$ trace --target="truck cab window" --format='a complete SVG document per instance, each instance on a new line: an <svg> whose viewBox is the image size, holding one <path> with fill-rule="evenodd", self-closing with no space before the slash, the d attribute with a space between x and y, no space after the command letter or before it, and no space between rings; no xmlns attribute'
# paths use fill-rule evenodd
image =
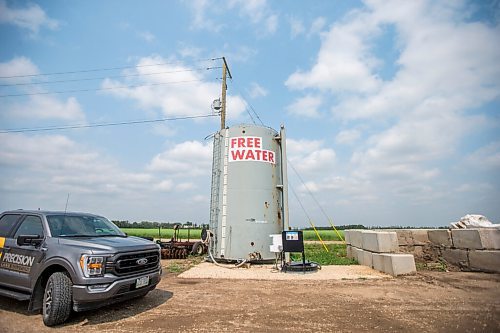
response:
<svg viewBox="0 0 500 333"><path fill-rule="evenodd" d="M43 236L44 234L41 219L37 216L27 216L16 231L14 238L18 237L20 235L36 235Z"/></svg>
<svg viewBox="0 0 500 333"><path fill-rule="evenodd" d="M5 214L7 215L3 215L0 219L0 237L7 237L10 231L19 219L20 215L14 214Z"/></svg>

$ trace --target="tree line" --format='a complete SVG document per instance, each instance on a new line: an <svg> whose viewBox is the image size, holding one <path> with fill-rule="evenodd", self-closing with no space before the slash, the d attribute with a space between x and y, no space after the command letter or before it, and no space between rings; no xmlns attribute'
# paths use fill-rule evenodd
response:
<svg viewBox="0 0 500 333"><path fill-rule="evenodd" d="M180 225L181 227L200 228L208 225L194 223L189 221L183 223L177 222L159 222L143 221L139 222L119 221L111 221L120 228L128 228L151 229L156 229L161 227L163 229L172 229L176 225Z"/></svg>

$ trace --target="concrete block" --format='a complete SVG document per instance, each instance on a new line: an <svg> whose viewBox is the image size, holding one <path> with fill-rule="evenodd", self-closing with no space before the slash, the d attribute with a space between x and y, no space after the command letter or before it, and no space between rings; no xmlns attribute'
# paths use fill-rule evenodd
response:
<svg viewBox="0 0 500 333"><path fill-rule="evenodd" d="M406 229L395 229L397 230L392 230L390 231L396 232L399 246L400 245L405 245L403 246L409 245L413 245L413 239L412 239L410 231Z"/></svg>
<svg viewBox="0 0 500 333"><path fill-rule="evenodd" d="M394 254L385 253L381 254L374 254L372 258L373 262L373 267L378 270L394 276L410 274L416 273L416 267L415 263L414 256L410 254Z"/></svg>
<svg viewBox="0 0 500 333"><path fill-rule="evenodd" d="M373 252L382 253L389 253L398 251L398 243L397 234L394 232L375 232L370 231L362 233L363 249Z"/></svg>
<svg viewBox="0 0 500 333"><path fill-rule="evenodd" d="M353 259L354 258L353 254L352 247L351 245L347 245L346 248L346 257L350 259Z"/></svg>
<svg viewBox="0 0 500 333"><path fill-rule="evenodd" d="M395 229L391 231L396 232L398 240L399 245L406 245L410 246L417 245L425 245L430 242L427 233L428 229Z"/></svg>
<svg viewBox="0 0 500 333"><path fill-rule="evenodd" d="M372 256L372 265L374 269L379 271L384 272L385 271L384 260L383 254L373 253Z"/></svg>
<svg viewBox="0 0 500 333"><path fill-rule="evenodd" d="M413 241L413 245L425 245L429 243L428 231L430 231L427 229L411 229L410 232L411 232L411 236Z"/></svg>
<svg viewBox="0 0 500 333"><path fill-rule="evenodd" d="M451 233L449 230L443 229L437 229L435 230L429 230L428 233L428 237L431 243L435 245L447 247L451 247L453 246L452 242Z"/></svg>
<svg viewBox="0 0 500 333"><path fill-rule="evenodd" d="M485 272L491 272L500 273L500 251L489 250L477 251L469 251L469 258L470 268L473 270L477 270Z"/></svg>
<svg viewBox="0 0 500 333"><path fill-rule="evenodd" d="M500 229L454 229L450 232L452 233L452 237L453 247L461 249L491 249L500 250Z"/></svg>
<svg viewBox="0 0 500 333"><path fill-rule="evenodd" d="M351 244L350 237L350 230L344 230L344 236L346 244L350 244L349 245Z"/></svg>
<svg viewBox="0 0 500 333"><path fill-rule="evenodd" d="M356 247L358 248L362 248L362 231L360 230L351 230L349 234L351 245Z"/></svg>
<svg viewBox="0 0 500 333"><path fill-rule="evenodd" d="M367 266L372 268L373 267L372 260L372 252L363 250L362 250L358 253L359 257L359 260L358 260L361 265Z"/></svg>
<svg viewBox="0 0 500 333"><path fill-rule="evenodd" d="M447 262L453 265L463 268L469 268L468 250L460 249L453 249L445 248L447 249L443 249L442 254L443 259Z"/></svg>
<svg viewBox="0 0 500 333"><path fill-rule="evenodd" d="M353 259L357 260L359 264L360 260L361 254L362 249L352 246L351 248Z"/></svg>

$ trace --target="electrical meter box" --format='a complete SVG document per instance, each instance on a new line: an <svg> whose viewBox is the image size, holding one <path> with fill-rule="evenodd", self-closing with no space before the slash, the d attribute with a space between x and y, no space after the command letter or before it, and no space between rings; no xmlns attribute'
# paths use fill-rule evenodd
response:
<svg viewBox="0 0 500 333"><path fill-rule="evenodd" d="M303 233L302 231L283 231L282 234L282 241L283 251L286 252L304 252Z"/></svg>

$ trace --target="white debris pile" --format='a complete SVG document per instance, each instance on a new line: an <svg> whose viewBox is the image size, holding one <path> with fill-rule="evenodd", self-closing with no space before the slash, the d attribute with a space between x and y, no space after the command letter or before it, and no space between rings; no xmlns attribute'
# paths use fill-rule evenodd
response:
<svg viewBox="0 0 500 333"><path fill-rule="evenodd" d="M472 214L468 214L463 216L459 221L450 223L451 227L454 229L458 229L491 228L500 228L500 224L494 224L490 221L486 217L482 215Z"/></svg>

